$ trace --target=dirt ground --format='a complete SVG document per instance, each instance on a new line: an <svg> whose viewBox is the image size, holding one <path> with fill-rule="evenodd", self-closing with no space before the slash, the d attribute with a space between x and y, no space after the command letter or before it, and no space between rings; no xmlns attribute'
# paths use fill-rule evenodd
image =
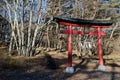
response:
<svg viewBox="0 0 120 80"><path fill-rule="evenodd" d="M57 66L57 68L55 69L50 69L47 64L47 60L44 54L38 54L37 56L29 58L25 57L6 57L2 54L6 54L7 53L7 49L0 48L0 80L120 80L120 54L115 52L113 54L104 56L106 68L107 70L103 72L97 70L98 66L98 59L96 58L91 58L93 59L88 58L84 58L80 59L76 58L73 58L73 65L75 69L75 72L73 74L69 74L65 72L65 71L67 64L67 52L61 53L54 51L48 52L48 53L55 62L55 63ZM6 65L3 63L8 62L9 64L10 65L6 64Z"/></svg>

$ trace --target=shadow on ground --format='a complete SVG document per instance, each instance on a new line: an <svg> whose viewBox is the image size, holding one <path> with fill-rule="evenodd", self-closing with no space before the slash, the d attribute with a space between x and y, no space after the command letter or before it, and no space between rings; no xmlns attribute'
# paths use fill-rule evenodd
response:
<svg viewBox="0 0 120 80"><path fill-rule="evenodd" d="M34 58L26 60L27 64L27 66L23 68L11 70L7 69L0 69L0 80L120 80L120 65L119 65L115 63L107 63L106 65L112 68L110 69L112 70L110 70L103 72L97 70L97 67L98 65L94 63L95 64L91 65L93 63L87 59L83 59L78 61L80 62L74 65L76 66L74 66L76 70L75 73L71 74L65 73L65 69L67 64L67 58L54 58L55 64L58 66L57 69L49 69L47 65L46 66L46 62L47 60L43 57L36 57L38 58ZM62 65L64 65L63 67L59 67Z"/></svg>

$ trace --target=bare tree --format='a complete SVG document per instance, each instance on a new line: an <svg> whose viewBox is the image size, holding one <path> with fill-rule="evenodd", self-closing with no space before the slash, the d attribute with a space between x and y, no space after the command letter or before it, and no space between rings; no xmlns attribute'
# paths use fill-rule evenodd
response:
<svg viewBox="0 0 120 80"><path fill-rule="evenodd" d="M18 52L18 55L30 56L34 55L36 51L35 51L37 47L41 46L41 45L43 41L44 43L43 38L46 37L46 42L48 50L49 50L52 45L56 45L59 40L59 33L60 25L59 25L56 23L49 25L50 21L48 20L47 22L47 17L48 17L52 18L53 16L72 17L88 19L99 19L97 18L104 19L109 18L114 13L110 13L111 8L110 7L111 3L109 3L106 5L98 0L58 0L39 0L36 2L33 0L28 1L26 0L12 0L11 2L7 0L3 0L6 4L4 8L7 12L9 17L9 22L11 25L11 39L9 47L9 55L11 55L14 47L14 44ZM76 42L78 38L80 40L75 44L76 49L80 48L79 47L78 43L81 43L81 36L77 36L76 38L75 36ZM112 36L115 31L115 29L113 29L111 36ZM79 30L84 30L81 28L76 28ZM57 42L53 42L55 38ZM119 23L119 20L118 21ZM57 35L54 35L55 34Z"/></svg>
<svg viewBox="0 0 120 80"><path fill-rule="evenodd" d="M45 25L44 21L43 21L45 13L43 12L44 0L39 0L41 1L36 4L33 0L31 0L31 2L23 0L15 0L11 3L10 3L6 0L5 1L7 8L9 16L9 21L11 25L12 30L11 35L11 39L9 49L9 54L10 56L13 49L13 45L14 43L16 47L18 52L18 55L31 56L35 53L36 46L35 45L36 40L38 36L37 37L38 31L38 30L42 29ZM35 10L32 8L36 7L37 9ZM34 19L35 17L36 19L36 20ZM22 16L21 14L22 12ZM22 10L19 10L20 9ZM13 14L15 15L12 15ZM19 17L21 18L18 18Z"/></svg>

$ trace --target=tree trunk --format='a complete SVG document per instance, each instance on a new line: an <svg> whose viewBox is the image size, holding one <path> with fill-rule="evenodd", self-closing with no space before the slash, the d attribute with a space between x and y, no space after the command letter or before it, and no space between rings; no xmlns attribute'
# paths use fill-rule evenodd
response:
<svg viewBox="0 0 120 80"><path fill-rule="evenodd" d="M30 10L30 17L28 30L28 38L27 47L26 56L32 56L31 43L31 30L32 24L31 26L32 20L32 10Z"/></svg>

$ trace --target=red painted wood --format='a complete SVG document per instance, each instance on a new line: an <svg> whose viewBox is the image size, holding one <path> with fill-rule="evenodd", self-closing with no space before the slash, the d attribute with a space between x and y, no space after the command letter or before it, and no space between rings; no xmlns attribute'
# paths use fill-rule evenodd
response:
<svg viewBox="0 0 120 80"><path fill-rule="evenodd" d="M96 32L89 32L89 35L93 35L98 36L98 31L94 31ZM102 36L108 35L104 32L101 31L99 32L101 35Z"/></svg>
<svg viewBox="0 0 120 80"><path fill-rule="evenodd" d="M81 24L78 24L66 22L59 22L60 24L65 25L69 27L70 26L79 27L80 26L81 27L85 25Z"/></svg>
<svg viewBox="0 0 120 80"><path fill-rule="evenodd" d="M65 25L69 27L69 26L80 27L82 27L86 25L84 24L78 24L66 22L59 22L60 24ZM97 27L104 28L109 28L109 26L102 26L104 25L100 26L96 25L91 25L90 28L99 28Z"/></svg>
<svg viewBox="0 0 120 80"><path fill-rule="evenodd" d="M72 67L72 34L74 34L78 35L79 34L84 35L85 34L84 31L82 31L72 30L73 25L75 27L79 26L80 27L86 26L82 24L78 24L66 22L59 22L60 24L68 26L68 29L66 30L60 31L64 34L68 34L68 67ZM106 35L106 33L101 31L102 28L107 28L110 26L101 26L91 25L90 28L97 28L97 31L93 32L89 32L88 34L90 35L94 35L98 37L98 51L99 59L99 63L102 67L104 65L103 56L102 43L102 38L101 37Z"/></svg>
<svg viewBox="0 0 120 80"><path fill-rule="evenodd" d="M92 25L91 28L99 28L97 27L102 28L109 28L109 26L100 26Z"/></svg>
<svg viewBox="0 0 120 80"><path fill-rule="evenodd" d="M102 40L101 35L102 37L101 32L101 28L99 28L97 29L98 33L98 49L99 59L99 63L102 67L104 64L103 57L102 44Z"/></svg>
<svg viewBox="0 0 120 80"><path fill-rule="evenodd" d="M79 34L83 35L85 33L83 31L71 30L71 34ZM66 34L70 34L69 30L65 30L61 31L62 33Z"/></svg>
<svg viewBox="0 0 120 80"><path fill-rule="evenodd" d="M68 67L72 67L72 27L71 24L68 28L69 32L68 37Z"/></svg>

